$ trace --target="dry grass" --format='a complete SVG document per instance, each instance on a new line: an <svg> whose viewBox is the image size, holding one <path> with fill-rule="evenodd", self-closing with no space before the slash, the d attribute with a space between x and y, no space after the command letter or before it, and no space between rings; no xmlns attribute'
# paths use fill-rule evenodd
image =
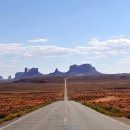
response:
<svg viewBox="0 0 130 130"><path fill-rule="evenodd" d="M25 114L40 107L48 104L58 100L63 100L63 83L55 83L54 81L50 83L49 82L45 83L20 83L22 82L14 83L15 82L9 83L0 83L0 123L4 121L12 119L12 118L20 116Z"/></svg>

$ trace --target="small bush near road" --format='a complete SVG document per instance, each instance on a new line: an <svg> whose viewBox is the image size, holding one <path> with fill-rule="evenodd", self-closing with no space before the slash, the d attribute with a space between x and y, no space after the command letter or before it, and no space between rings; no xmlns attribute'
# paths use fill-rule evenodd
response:
<svg viewBox="0 0 130 130"><path fill-rule="evenodd" d="M88 103L83 103L83 105L85 105L103 114L110 116L114 116L119 117L123 116L118 108L117 108L113 106L105 107L105 108L100 106L94 105L96 104Z"/></svg>
<svg viewBox="0 0 130 130"><path fill-rule="evenodd" d="M6 114L0 114L0 119L1 119L6 117Z"/></svg>
<svg viewBox="0 0 130 130"><path fill-rule="evenodd" d="M127 116L128 119L130 119L130 111Z"/></svg>

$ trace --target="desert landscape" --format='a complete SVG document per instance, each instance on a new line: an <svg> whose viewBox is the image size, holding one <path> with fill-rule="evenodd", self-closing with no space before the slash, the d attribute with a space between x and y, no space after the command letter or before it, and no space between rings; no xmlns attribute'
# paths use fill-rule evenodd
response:
<svg viewBox="0 0 130 130"><path fill-rule="evenodd" d="M90 77L84 76L82 77L72 77L68 79L67 80L68 94L69 100L73 100L81 103L92 108L93 109L109 116L120 117L125 117L130 118L130 81L129 77L127 78L109 78L112 76L104 77ZM56 101L63 100L64 94L64 78L66 77L43 77L41 78L36 78L24 79L17 81L5 82L1 82L0 85L0 119L1 117L0 122L1 122L15 118L41 107Z"/></svg>
<svg viewBox="0 0 130 130"><path fill-rule="evenodd" d="M130 80L129 78L125 79L119 78L114 78L115 76L112 78L108 76L109 77L97 78L93 78L93 79L85 77L79 78L73 78L69 80L68 81L68 90L69 94L68 95L72 101L73 100L80 102L85 105L90 107L104 114L111 116L120 117L124 116L128 118L130 118Z"/></svg>
<svg viewBox="0 0 130 130"><path fill-rule="evenodd" d="M52 78L42 79L42 81L46 80L46 83L36 83L38 82L36 81L41 82L41 79L39 78L35 79L31 79L34 83L28 81L28 82L23 81L17 82L11 81L13 82L1 82L0 85L0 123L12 119L16 117L18 117L34 110L49 104L56 101L63 100L63 79ZM62 79L62 83L61 81Z"/></svg>

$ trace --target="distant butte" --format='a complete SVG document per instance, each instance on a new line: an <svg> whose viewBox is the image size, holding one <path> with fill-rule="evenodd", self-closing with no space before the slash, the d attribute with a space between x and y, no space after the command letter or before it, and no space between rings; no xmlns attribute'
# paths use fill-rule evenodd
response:
<svg viewBox="0 0 130 130"><path fill-rule="evenodd" d="M38 68L30 68L32 69L25 68L25 71L23 72L17 72L15 75L15 79L29 78L32 77L39 77L44 75L38 71Z"/></svg>
<svg viewBox="0 0 130 130"><path fill-rule="evenodd" d="M97 71L96 70L91 64L87 64L77 65L74 64L73 66L72 64L67 72L64 72L58 71L58 69L55 70L55 72L48 74L51 76L66 76L81 75L86 75L84 76L89 75L101 75L101 73Z"/></svg>

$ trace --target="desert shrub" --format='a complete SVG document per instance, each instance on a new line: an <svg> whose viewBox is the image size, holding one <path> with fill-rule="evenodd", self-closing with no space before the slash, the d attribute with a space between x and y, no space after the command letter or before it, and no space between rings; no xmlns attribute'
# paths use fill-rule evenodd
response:
<svg viewBox="0 0 130 130"><path fill-rule="evenodd" d="M106 110L112 113L120 113L120 110L117 108L111 105L110 106L105 108Z"/></svg>
<svg viewBox="0 0 130 130"><path fill-rule="evenodd" d="M6 117L6 114L0 114L0 119L1 119Z"/></svg>
<svg viewBox="0 0 130 130"><path fill-rule="evenodd" d="M107 107L98 106L95 104L89 103L85 103L83 104L103 114L111 116L115 116L119 117L122 116L122 115L119 109L115 107L110 105L111 106Z"/></svg>
<svg viewBox="0 0 130 130"><path fill-rule="evenodd" d="M129 119L130 119L130 111L126 117Z"/></svg>

